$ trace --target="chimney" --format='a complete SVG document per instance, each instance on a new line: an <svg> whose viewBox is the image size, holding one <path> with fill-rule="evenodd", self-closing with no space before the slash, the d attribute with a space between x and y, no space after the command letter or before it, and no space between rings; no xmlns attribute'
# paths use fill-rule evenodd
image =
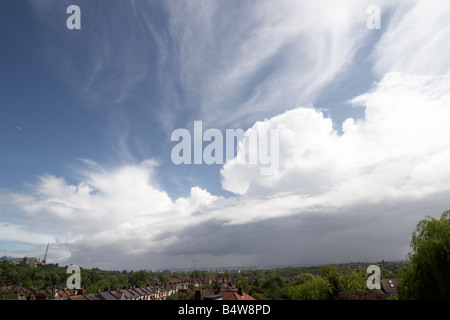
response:
<svg viewBox="0 0 450 320"><path fill-rule="evenodd" d="M243 296L243 289L240 285L238 288L238 294L241 296Z"/></svg>
<svg viewBox="0 0 450 320"><path fill-rule="evenodd" d="M201 300L201 291L197 290L195 292L195 300Z"/></svg>

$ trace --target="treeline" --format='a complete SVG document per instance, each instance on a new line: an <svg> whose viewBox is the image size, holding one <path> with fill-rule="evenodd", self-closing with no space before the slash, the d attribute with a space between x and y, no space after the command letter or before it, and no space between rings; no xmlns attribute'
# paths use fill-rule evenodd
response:
<svg viewBox="0 0 450 320"><path fill-rule="evenodd" d="M173 277L166 273L155 273L144 270L132 271L123 270L122 272L116 271L107 271L96 268L92 269L85 269L81 268L81 286L85 288L87 293L94 293L98 291L105 291L105 289L109 288L113 290L119 290L125 287L140 286L163 286L172 280Z"/></svg>
<svg viewBox="0 0 450 320"><path fill-rule="evenodd" d="M151 272L144 270L134 271L109 271L96 268L90 269L81 268L81 287L85 289L85 293L94 293L108 289L117 290L127 287L138 286L162 286L174 280L179 281L188 279L200 281L206 278L211 279L212 284L208 285L202 284L203 288L212 287L217 283L227 283L243 287L244 291L257 299L327 299L338 296L342 292L365 292L366 272L357 272L345 266L331 266L293 267L262 270L247 270L240 273L227 271L219 273L212 273L201 270L186 272ZM0 265L0 297L15 292L21 288L31 289L36 291L44 289L66 289L66 280L71 275L66 272L67 266L61 267L56 264L41 265L34 267L27 265L17 265L2 261ZM382 276L388 275L393 276L392 272L382 268ZM195 287L191 286L185 297L192 296ZM181 292L179 299L185 298Z"/></svg>
<svg viewBox="0 0 450 320"><path fill-rule="evenodd" d="M344 299L386 299L382 293L367 289L366 283L367 277L365 272L348 269L339 271L337 267L332 265L311 268L312 272L304 272L299 274L294 281L288 281L297 272L296 268L280 270L273 270L271 276L267 277L263 277L263 272L256 270L251 272L253 278L239 280L239 284L243 287L244 291L248 293L256 299L265 300L321 300Z"/></svg>
<svg viewBox="0 0 450 320"><path fill-rule="evenodd" d="M6 261L0 261L0 285L4 290L10 287L19 287L36 289L38 290L47 287L52 287L61 285L63 283L65 284L69 274L66 273L66 269L53 264L43 266L39 266L35 268L29 265L11 264Z"/></svg>

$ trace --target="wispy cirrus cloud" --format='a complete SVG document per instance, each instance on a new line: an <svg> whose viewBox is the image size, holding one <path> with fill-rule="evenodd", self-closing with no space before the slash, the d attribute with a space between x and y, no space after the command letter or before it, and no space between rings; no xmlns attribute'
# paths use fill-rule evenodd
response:
<svg viewBox="0 0 450 320"><path fill-rule="evenodd" d="M129 101L137 91L137 87L146 81L152 71L153 59L152 50L155 45L152 36L148 34L140 21L135 19L137 14L133 8L132 3L95 1L97 2L81 1L77 4L80 8L81 30L67 30L65 22L70 15L65 12L68 5L61 4L57 7L53 1L43 1L38 3L34 1L28 1L29 5L34 11L37 18L47 29L47 33L40 34L43 46L39 49L41 54L39 58L43 61L59 80L70 86L74 92L74 98L80 98L91 107L113 108Z"/></svg>
<svg viewBox="0 0 450 320"><path fill-rule="evenodd" d="M236 125L249 126L255 119L262 120L298 106L312 103L325 87L339 75L343 74L349 66L358 50L370 34L366 26L368 1L357 2L323 1L314 3L299 1L285 1L278 3L271 1L253 2L243 2L237 7L232 3L193 1L180 4L168 2L171 33L177 41L179 48L174 62L180 66L179 72L181 85L185 93L184 102L188 107L195 106L199 108L200 114L195 114L208 124L217 126Z"/></svg>
<svg viewBox="0 0 450 320"><path fill-rule="evenodd" d="M449 40L450 28L445 22L450 12L450 5L445 1L439 0L430 2L416 1L409 1L394 7L392 18L387 22L386 29L383 36L377 44L372 55L374 62L374 70L381 76L389 72L401 72L412 75L435 75L437 76L448 75L450 71L450 61L449 56L450 44Z"/></svg>
<svg viewBox="0 0 450 320"><path fill-rule="evenodd" d="M50 19L57 15L58 8L50 7L46 10L32 2L42 20L49 21L52 29L51 43L47 39L42 50L50 69L73 88L80 98L93 108L101 108L109 122L106 137L124 161L132 161L133 157L148 153L148 149L136 142L136 136L146 131L146 127L157 123L140 123L141 119L154 117L167 135L176 127L189 125L194 119L200 119L208 126L223 128L228 126L249 128L256 120L263 120L299 106L312 104L327 86L350 68L356 54L371 34L366 25L368 1L350 2L329 0L312 4L305 1L284 1L280 3L269 1L232 3L196 1L183 2L169 1L158 4L142 1L81 3L83 26L79 32L68 32L59 25L64 19ZM390 6L383 1L378 2L386 7ZM57 46L54 42L55 38L60 40Z"/></svg>

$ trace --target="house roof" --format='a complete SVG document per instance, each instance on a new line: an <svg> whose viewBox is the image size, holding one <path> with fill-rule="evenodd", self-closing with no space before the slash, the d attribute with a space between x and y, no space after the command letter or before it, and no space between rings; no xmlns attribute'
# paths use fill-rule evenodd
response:
<svg viewBox="0 0 450 320"><path fill-rule="evenodd" d="M214 295L215 293L215 291L214 290L204 289L200 291L196 291L189 299L190 300L204 300L204 297Z"/></svg>
<svg viewBox="0 0 450 320"><path fill-rule="evenodd" d="M86 296L82 295L74 295L76 296L72 296L68 299L73 300L89 300Z"/></svg>
<svg viewBox="0 0 450 320"><path fill-rule="evenodd" d="M139 290L139 288L133 288L131 289L127 289L129 290L138 297L141 297L145 295L142 291Z"/></svg>
<svg viewBox="0 0 450 320"><path fill-rule="evenodd" d="M128 289L123 290L126 291L130 294L130 298L136 298L140 296L140 294L133 289L132 288L128 288Z"/></svg>
<svg viewBox="0 0 450 320"><path fill-rule="evenodd" d="M152 290L149 288L139 288L148 295L151 295L152 294Z"/></svg>
<svg viewBox="0 0 450 320"><path fill-rule="evenodd" d="M120 291L111 291L110 294L112 294L117 300L121 300L124 296L125 297L124 293Z"/></svg>
<svg viewBox="0 0 450 320"><path fill-rule="evenodd" d="M200 300L204 300L206 296L207 297L210 298L214 296L215 297L219 295L223 296L222 297L222 300L257 300L245 292L244 291L238 292L240 291L236 288L229 288L227 289L221 289L220 291L208 290L202 290L200 294ZM196 300L196 296L195 294L188 299L190 300Z"/></svg>
<svg viewBox="0 0 450 320"><path fill-rule="evenodd" d="M395 294L397 291L397 287L400 281L400 279L398 278L392 278L390 279L381 279L381 283L382 289L386 294Z"/></svg>
<svg viewBox="0 0 450 320"><path fill-rule="evenodd" d="M99 297L97 296L99 295L93 294L86 294L88 295L84 295L87 299L88 300L103 300Z"/></svg>
<svg viewBox="0 0 450 320"><path fill-rule="evenodd" d="M127 300L128 299L132 299L130 298L134 297L134 295L126 289L122 289L124 290L118 291L124 294Z"/></svg>
<svg viewBox="0 0 450 320"><path fill-rule="evenodd" d="M222 296L222 300L255 300L255 298L254 298L248 294L246 292L242 291L242 296L238 291L232 290L224 290L226 291L221 291L220 293Z"/></svg>
<svg viewBox="0 0 450 320"><path fill-rule="evenodd" d="M117 300L117 299L114 295L109 292L102 292L96 295L99 296L100 299L105 300Z"/></svg>
<svg viewBox="0 0 450 320"><path fill-rule="evenodd" d="M144 296L149 294L145 291L141 289L143 288L134 288L134 292L135 290L140 296Z"/></svg>
<svg viewBox="0 0 450 320"><path fill-rule="evenodd" d="M63 298L69 298L69 297L77 295L77 291L73 290L66 289L64 290L60 290L57 292L60 297Z"/></svg>
<svg viewBox="0 0 450 320"><path fill-rule="evenodd" d="M19 294L15 293L17 294L9 294L6 296L8 300L27 300L27 299Z"/></svg>

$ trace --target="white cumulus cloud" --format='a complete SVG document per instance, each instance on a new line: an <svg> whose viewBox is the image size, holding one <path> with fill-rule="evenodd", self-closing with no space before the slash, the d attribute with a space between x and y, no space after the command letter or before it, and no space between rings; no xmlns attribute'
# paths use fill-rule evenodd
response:
<svg viewBox="0 0 450 320"><path fill-rule="evenodd" d="M270 197L281 197L294 208L308 208L320 203L324 206L339 207L356 203L375 203L404 197L420 198L449 191L447 182L450 177L450 144L447 121L450 117L450 82L448 77L440 77L410 76L399 73L390 73L379 82L371 92L355 98L350 102L365 107L365 118L357 121L350 118L343 123L343 133L339 134L333 129L332 120L324 116L321 111L310 108L300 108L290 111L266 121L266 127L280 129L280 167L278 172L271 176L260 175L258 167L235 164L225 164L222 171L222 184L227 190L250 197L266 197L266 202L271 203Z"/></svg>

